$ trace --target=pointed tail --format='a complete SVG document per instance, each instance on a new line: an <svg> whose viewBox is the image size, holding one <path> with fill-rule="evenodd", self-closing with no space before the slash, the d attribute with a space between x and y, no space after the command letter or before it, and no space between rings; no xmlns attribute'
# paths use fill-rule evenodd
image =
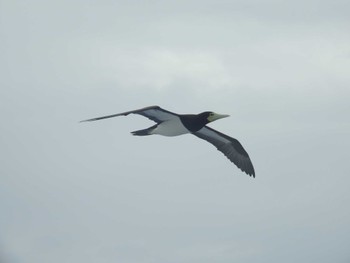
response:
<svg viewBox="0 0 350 263"><path fill-rule="evenodd" d="M145 136L153 134L151 132L158 126L156 125L153 126L146 129L140 130L139 130L131 132L133 134L131 135L140 136Z"/></svg>

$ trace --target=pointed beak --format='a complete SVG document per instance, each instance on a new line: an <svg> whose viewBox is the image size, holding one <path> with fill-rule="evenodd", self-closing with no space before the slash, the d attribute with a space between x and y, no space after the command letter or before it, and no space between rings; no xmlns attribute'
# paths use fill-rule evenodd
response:
<svg viewBox="0 0 350 263"><path fill-rule="evenodd" d="M208 119L210 122L220 119L225 118L230 116L231 115L223 114L219 114L215 113L214 115L209 117Z"/></svg>
<svg viewBox="0 0 350 263"><path fill-rule="evenodd" d="M217 114L215 119L219 119L228 117L231 115L225 114Z"/></svg>

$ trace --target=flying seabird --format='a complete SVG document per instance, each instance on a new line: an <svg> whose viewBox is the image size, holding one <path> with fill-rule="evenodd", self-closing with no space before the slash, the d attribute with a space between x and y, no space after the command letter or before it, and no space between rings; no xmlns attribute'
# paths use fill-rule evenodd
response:
<svg viewBox="0 0 350 263"><path fill-rule="evenodd" d="M255 173L254 168L248 154L242 146L239 141L207 126L206 124L222 118L228 117L229 115L218 114L213 112L208 111L197 114L178 114L165 110L158 106L151 106L140 109L106 116L105 116L84 120L80 122L95 121L120 116L126 116L130 114L138 114L148 118L157 123L157 124L146 129L130 132L134 135L139 136L143 136L157 134L165 136L176 136L189 133L207 141L212 144L228 158L233 163L244 172L251 176L255 177Z"/></svg>

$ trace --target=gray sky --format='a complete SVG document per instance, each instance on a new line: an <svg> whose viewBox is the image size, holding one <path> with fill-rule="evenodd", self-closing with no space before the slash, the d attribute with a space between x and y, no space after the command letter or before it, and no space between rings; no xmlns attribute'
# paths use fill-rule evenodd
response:
<svg viewBox="0 0 350 263"><path fill-rule="evenodd" d="M37 1L0 0L0 113L1 117L0 158L0 258L3 263L122 262L126 263L259 262L349 262L350 218L349 173L347 169L350 125L350 68L349 1L197 1L81 1L77 0ZM99 122L78 124L79 120L143 107L156 104L177 113L194 113L211 110L232 116L209 125L238 139L248 151L254 164L257 178L253 179L241 172L211 145L190 135L173 138L153 136L139 138L131 136L128 132L152 126L152 122L139 116L122 117Z"/></svg>

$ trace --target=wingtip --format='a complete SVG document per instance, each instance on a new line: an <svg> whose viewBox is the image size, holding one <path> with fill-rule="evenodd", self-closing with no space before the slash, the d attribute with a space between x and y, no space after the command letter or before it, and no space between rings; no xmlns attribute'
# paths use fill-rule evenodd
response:
<svg viewBox="0 0 350 263"><path fill-rule="evenodd" d="M244 172L251 177L255 178L255 172L246 171L242 170Z"/></svg>
<svg viewBox="0 0 350 263"><path fill-rule="evenodd" d="M255 172L254 167L252 173L253 178L255 178Z"/></svg>
<svg viewBox="0 0 350 263"><path fill-rule="evenodd" d="M88 120L83 120L79 121L79 123L86 122L88 122L92 120L90 119L86 119Z"/></svg>
<svg viewBox="0 0 350 263"><path fill-rule="evenodd" d="M253 170L248 174L252 177L255 178L255 172L254 167Z"/></svg>

